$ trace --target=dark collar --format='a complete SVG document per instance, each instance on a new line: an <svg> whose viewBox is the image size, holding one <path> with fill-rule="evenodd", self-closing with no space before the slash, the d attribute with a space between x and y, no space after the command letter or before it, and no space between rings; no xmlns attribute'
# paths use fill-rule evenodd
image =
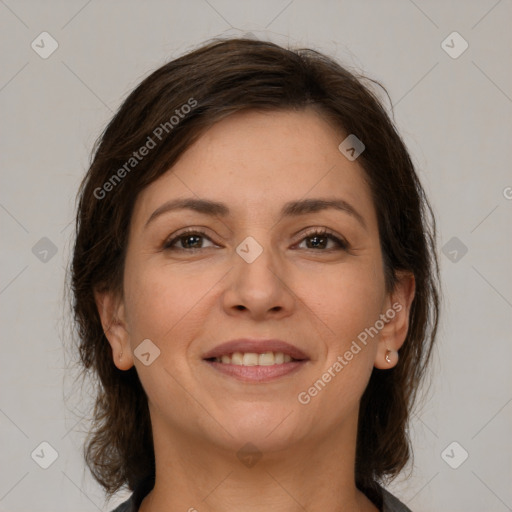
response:
<svg viewBox="0 0 512 512"><path fill-rule="evenodd" d="M411 510L387 490L375 482L373 486L361 490L375 505L381 512L411 512ZM141 482L134 491L131 497L112 512L137 512L143 500L154 487L154 478L150 477Z"/></svg>

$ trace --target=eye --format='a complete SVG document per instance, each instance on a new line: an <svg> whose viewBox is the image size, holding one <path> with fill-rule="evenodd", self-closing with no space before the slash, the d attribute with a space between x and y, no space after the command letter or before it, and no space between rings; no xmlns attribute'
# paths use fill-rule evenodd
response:
<svg viewBox="0 0 512 512"><path fill-rule="evenodd" d="M194 230L190 229L181 233L168 240L164 243L163 250L195 250L204 248L201 242L203 238L211 241L211 239L203 232L199 230ZM182 246L180 247L174 247L177 242L181 242Z"/></svg>
<svg viewBox="0 0 512 512"><path fill-rule="evenodd" d="M323 249L330 250L325 248L329 241L333 241L337 244L340 249L338 250L347 250L349 246L348 242L336 236L325 229L316 229L306 234L306 236L302 239L301 244L304 241L311 240L313 241L307 249L311 249L314 250L319 249Z"/></svg>
<svg viewBox="0 0 512 512"><path fill-rule="evenodd" d="M206 239L213 243L206 233L200 230L189 229L167 240L164 244L163 250L173 250L192 251L206 248L201 240ZM331 233L325 229L315 229L306 234L301 241L299 245L308 240L313 240L306 248L312 250L323 249L327 251L334 248L326 248L329 241L333 242L338 246L339 250L348 250L349 246L348 242ZM181 247L175 245L181 242Z"/></svg>

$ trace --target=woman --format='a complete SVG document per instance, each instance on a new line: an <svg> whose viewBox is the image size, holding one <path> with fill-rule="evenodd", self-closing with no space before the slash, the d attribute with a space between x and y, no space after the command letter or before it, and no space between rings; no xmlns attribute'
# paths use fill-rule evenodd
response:
<svg viewBox="0 0 512 512"><path fill-rule="evenodd" d="M90 169L81 185L71 275L81 365L98 377L93 430L85 448L86 463L109 497L125 485L135 493L116 512L265 510L400 511L410 510L381 485L402 471L411 456L407 426L420 383L428 367L438 323L439 298L434 219L407 151L381 104L361 80L324 55L310 50L290 50L251 38L213 41L157 69L130 94L99 140Z"/></svg>

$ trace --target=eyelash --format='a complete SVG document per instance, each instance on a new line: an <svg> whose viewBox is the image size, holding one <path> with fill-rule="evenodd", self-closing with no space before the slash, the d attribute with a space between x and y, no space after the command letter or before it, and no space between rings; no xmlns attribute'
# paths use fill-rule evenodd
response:
<svg viewBox="0 0 512 512"><path fill-rule="evenodd" d="M192 252L200 250L202 248L194 248L190 249L184 248L173 248L172 245L177 241L188 236L195 235L206 238L213 242L210 237L207 236L206 233L200 230L189 229L172 238L165 241L164 243L163 250L172 251L174 250ZM328 238L336 242L339 246L339 250L348 250L350 246L347 241L336 236L324 228L320 229L315 229L306 233L299 242L300 243L309 238L318 237ZM324 249L320 252L329 252L337 249ZM317 249L309 249L307 250L317 251Z"/></svg>

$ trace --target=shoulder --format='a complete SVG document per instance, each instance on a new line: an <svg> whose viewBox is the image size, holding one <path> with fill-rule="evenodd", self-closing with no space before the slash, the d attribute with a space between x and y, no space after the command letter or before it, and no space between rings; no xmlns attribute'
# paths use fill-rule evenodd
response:
<svg viewBox="0 0 512 512"><path fill-rule="evenodd" d="M379 504L383 503L381 508L382 512L412 512L409 508L390 492L378 484L375 484L376 489L375 489L380 496L378 498ZM122 503L110 512L137 512L139 504L146 493L142 491L141 493L139 488L129 499ZM373 498L375 501L375 494Z"/></svg>
<svg viewBox="0 0 512 512"><path fill-rule="evenodd" d="M392 494L381 486L382 492L383 504L382 508L382 512L412 512L408 507Z"/></svg>
<svg viewBox="0 0 512 512"><path fill-rule="evenodd" d="M111 512L136 512L136 509L137 510L133 501L133 494L129 499L122 503Z"/></svg>
<svg viewBox="0 0 512 512"><path fill-rule="evenodd" d="M377 482L373 480L370 485L361 489L365 494L374 504L380 512L412 512L409 508L390 492Z"/></svg>
<svg viewBox="0 0 512 512"><path fill-rule="evenodd" d="M154 474L150 474L150 475L138 483L135 488L130 497L125 501L119 505L113 510L110 512L138 512L140 506L142 502L145 497L153 488L155 482L154 478Z"/></svg>

